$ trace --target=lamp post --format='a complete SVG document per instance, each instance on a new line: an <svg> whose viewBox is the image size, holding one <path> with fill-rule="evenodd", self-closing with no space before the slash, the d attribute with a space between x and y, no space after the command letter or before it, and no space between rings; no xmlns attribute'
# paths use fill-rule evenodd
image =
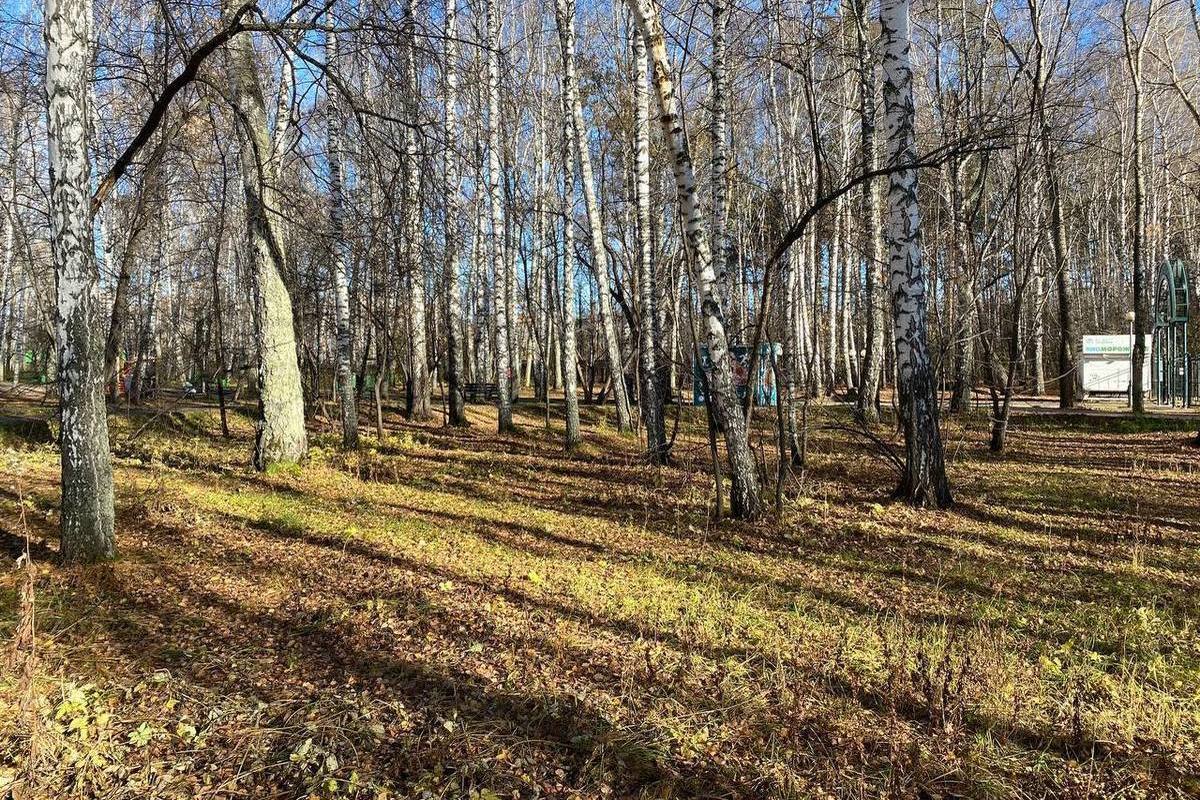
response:
<svg viewBox="0 0 1200 800"><path fill-rule="evenodd" d="M1134 359L1133 361L1134 343L1134 328L1135 312L1131 311L1125 313L1125 318L1129 325L1129 381L1128 398L1130 408L1133 408L1134 399L1133 396Z"/></svg>

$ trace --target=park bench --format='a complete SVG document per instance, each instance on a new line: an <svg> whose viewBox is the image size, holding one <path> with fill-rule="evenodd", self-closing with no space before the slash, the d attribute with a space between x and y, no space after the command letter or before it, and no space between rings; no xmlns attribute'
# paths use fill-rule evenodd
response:
<svg viewBox="0 0 1200 800"><path fill-rule="evenodd" d="M487 402L498 402L498 385L495 383L466 383L463 387L463 391L464 399L468 402L474 403Z"/></svg>

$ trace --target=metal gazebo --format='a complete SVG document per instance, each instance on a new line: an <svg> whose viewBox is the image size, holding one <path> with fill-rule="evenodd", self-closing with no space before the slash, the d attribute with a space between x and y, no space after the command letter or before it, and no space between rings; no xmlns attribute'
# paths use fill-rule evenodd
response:
<svg viewBox="0 0 1200 800"><path fill-rule="evenodd" d="M1190 302L1190 283L1187 268L1181 260L1164 261L1158 271L1154 295L1154 328L1152 350L1152 389L1154 397L1159 404L1190 406L1192 401L1191 359L1188 344L1188 329Z"/></svg>

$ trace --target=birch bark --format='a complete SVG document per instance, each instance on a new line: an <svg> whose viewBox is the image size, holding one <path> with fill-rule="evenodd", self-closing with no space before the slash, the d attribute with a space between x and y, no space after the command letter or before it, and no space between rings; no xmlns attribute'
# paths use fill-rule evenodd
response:
<svg viewBox="0 0 1200 800"><path fill-rule="evenodd" d="M664 464L668 459L664 412L656 355L657 342L655 334L658 316L656 292L657 285L651 243L649 152L649 93L648 80L649 64L644 40L635 32L632 38L635 71L634 96L635 177L637 254L639 274L639 312L641 392L640 402L641 412L646 429L647 456L651 463Z"/></svg>
<svg viewBox="0 0 1200 800"><path fill-rule="evenodd" d="M788 251L786 264L781 266L784 271L784 292L782 296L784 324L782 371L782 384L785 424L785 436L793 465L801 465L801 450L798 433L796 411L797 383L801 366L799 318L797 312L797 289L799 269L800 248L794 247ZM789 153L791 125L786 128L789 137L785 137L785 120L778 91L774 58L768 62L768 80L771 102L770 106L777 153ZM798 196L792 185L795 178L794 158L787 156L779 161L785 208L790 206L788 199ZM771 32L774 47L778 47L780 35L776 9L771 15Z"/></svg>
<svg viewBox="0 0 1200 800"><path fill-rule="evenodd" d="M896 494L916 504L946 508L952 501L945 468L939 424L935 381L927 340L926 297L926 272L922 251L916 169L896 169L915 158L913 83L910 58L909 0L882 0L880 10L886 164L893 171L889 175L887 240L889 251L889 281L893 307L895 348L900 397L900 413L905 430L906 470Z"/></svg>
<svg viewBox="0 0 1200 800"><path fill-rule="evenodd" d="M561 362L565 408L565 446L569 451L580 443L580 427L577 388L577 355L574 236L574 216L576 171L574 149L574 129L568 115L564 97L564 120L562 142L562 158L564 174L563 199L563 276L561 301L562 307L560 318Z"/></svg>
<svg viewBox="0 0 1200 800"><path fill-rule="evenodd" d="M876 422L879 418L879 395L883 369L885 318L883 267L884 261L879 232L881 228L881 202L877 181L866 181L861 190L862 219L861 232L862 238L861 249L865 263L864 297L866 314L865 353L855 407L856 416L867 422ZM876 169L875 69L868 40L869 26L865 0L855 2L855 25L859 87L860 145L861 173Z"/></svg>
<svg viewBox="0 0 1200 800"><path fill-rule="evenodd" d="M326 76L327 152L330 192L329 208L330 224L331 269L333 273L336 338L336 373L342 425L342 446L350 450L358 446L358 416L351 333L350 272L349 246L345 238L342 157L344 135L340 93L333 80ZM325 52L326 69L337 73L339 57L338 34L332 30L326 33Z"/></svg>
<svg viewBox="0 0 1200 800"><path fill-rule="evenodd" d="M588 141L588 134L578 90L575 53L575 0L556 0L556 13L563 59L563 90L566 97L568 115L573 126L582 187L590 232L598 294L598 309L613 386L618 430L625 432L632 430L631 409L624 379L624 361L620 348L612 306L608 259L602 220L596 195L594 176Z"/></svg>
<svg viewBox="0 0 1200 800"><path fill-rule="evenodd" d="M425 284L420 163L422 144L419 99L420 86L416 58L416 28L412 0L403 0L402 62L404 93L404 111L407 121L404 131L405 165L404 180L404 245L407 256L406 280L409 288L409 354L407 396L409 419L425 422L430 416L430 392L431 386L426 343Z"/></svg>
<svg viewBox="0 0 1200 800"><path fill-rule="evenodd" d="M65 561L89 562L114 556L114 516L112 474L105 403L103 396L103 365L97 313L97 275L91 211L88 127L89 46L93 10L90 0L47 0L44 13L46 50L47 140L50 172L51 240L57 288L57 340L61 422L61 555Z"/></svg>
<svg viewBox="0 0 1200 800"><path fill-rule="evenodd" d="M737 518L750 519L757 517L761 509L754 459L750 449L744 421L734 388L730 358L721 302L695 186L694 170L678 111L678 104L658 9L652 0L630 0L631 9L650 55L653 79L658 99L661 126L672 152L675 183L694 269L693 283L700 294L703 330L709 356L708 384L711 390L708 400L724 434L731 471L730 511Z"/></svg>
<svg viewBox="0 0 1200 800"><path fill-rule="evenodd" d="M501 434L514 430L511 394L512 380L507 299L510 268L505 250L505 235L499 129L500 106L499 63L500 25L498 0L487 0L485 8L486 16L487 78L486 82L487 104L486 126L487 166L485 178L489 196L492 251L492 262L494 266L494 306L498 420L498 429Z"/></svg>
<svg viewBox="0 0 1200 800"><path fill-rule="evenodd" d="M3 306L0 310L0 380L4 379L11 356L9 349L16 317L19 277L14 266L14 257L17 201L18 167L17 163L19 144L20 119L23 108L15 103L11 109L12 118L8 170L10 181L4 206L0 210L0 222L4 229L3 243L0 247L0 278L3 282L0 286L0 302Z"/></svg>
<svg viewBox="0 0 1200 800"><path fill-rule="evenodd" d="M461 191L461 173L458 150L458 85L457 0L446 0L445 8L444 69L445 93L443 117L445 135L444 164L445 196L444 237L445 247L443 273L446 290L446 305L447 373L449 421L450 426L466 426L465 401L462 388L464 369L464 354L460 331L462 313L458 263L462 248L461 218L462 214Z"/></svg>
<svg viewBox="0 0 1200 800"><path fill-rule="evenodd" d="M728 308L734 299L729 273L728 215L726 201L728 118L728 98L727 32L728 8L726 0L712 0L711 7L712 41L711 89L712 139L711 188L712 196L712 243L713 267L724 302Z"/></svg>

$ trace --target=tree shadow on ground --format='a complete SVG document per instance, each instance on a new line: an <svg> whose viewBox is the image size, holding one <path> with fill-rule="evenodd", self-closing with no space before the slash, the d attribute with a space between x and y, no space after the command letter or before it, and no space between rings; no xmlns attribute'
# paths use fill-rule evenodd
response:
<svg viewBox="0 0 1200 800"><path fill-rule="evenodd" d="M683 584L697 574L714 585L723 602L753 604L781 617L790 603L814 602L832 609L815 642L795 642L795 652L771 651L750 637L733 646L715 646L684 625L657 624L595 610L576 598L553 595L519 575L499 578L468 566L450 569L379 541L313 530L284 517L253 520L229 511L188 518L189 508L155 510L121 489L120 522L126 557L116 564L86 570L64 569L50 577L72 601L46 633L82 657L69 663L82 674L116 650L116 662L136 676L167 669L192 693L238 722L219 722L205 758L224 771L247 753L257 771L242 793L303 795L315 773L293 758L307 737L339 756L335 775L379 774L408 789L439 775L455 784L444 796L464 796L471 787L532 794L529 775L543 795L599 797L605 786L617 796L798 797L856 775L861 796L877 796L893 787L951 796L962 789L964 776L945 765L969 761L979 739L1002 741L1007 755L1088 759L1090 770L1132 764L1168 785L1177 778L1150 743L1134 758L1087 732L1010 720L949 697L914 655L883 657L884 682L847 667L837 624L884 627L898 621L923 635L988 633L969 606L996 593L988 578L1022 578L1013 602L1055 608L1072 600L1056 577L1034 581L1042 567L1022 561L1032 551L960 525L1012 526L1013 520L972 518L972 508L937 516L929 528L864 538L845 529L848 521L870 518L859 505L881 496L881 475L860 460L837 468L820 463L811 474L841 489L839 514L827 526L723 523L722 528L680 533L680 525L706 520L702 503L667 505L669 495L706 486L706 476L681 469L656 471L662 482L635 496L637 470L616 457L584 461L553 454L549 443L506 443L424 427L431 439L475 450L496 474L440 484L440 491L474 501L490 496L488 481L516 484L518 503L570 519L575 528L553 529L535 523L423 506L415 501L375 497L370 483L328 489L246 472L219 478L230 488L283 494L355 524L362 517L420 520L517 551L576 563L625 560ZM404 462L390 480L410 483L449 461L400 446L385 456ZM999 553L962 552L930 538L937 533L994 547ZM214 473L197 463L171 475L209 487ZM762 574L744 566L758 557L791 574ZM514 471L515 460L547 459L540 487L536 464ZM619 539L609 533L632 518L646 523ZM10 550L18 534L8 525L0 540ZM699 727L725 739L692 741ZM36 530L52 538L54 525L45 519ZM898 586L912 587L914 600L900 600ZM819 578L845 575L846 584ZM960 611L947 603L965 597Z"/></svg>

